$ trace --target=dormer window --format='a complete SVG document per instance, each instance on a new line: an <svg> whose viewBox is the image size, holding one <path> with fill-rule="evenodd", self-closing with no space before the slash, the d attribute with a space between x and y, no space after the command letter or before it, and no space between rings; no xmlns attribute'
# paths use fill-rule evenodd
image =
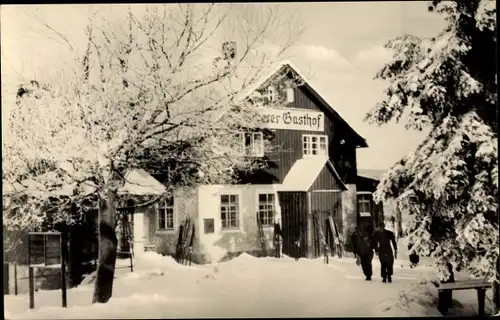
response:
<svg viewBox="0 0 500 320"><path fill-rule="evenodd" d="M286 88L287 103L288 102L294 102L294 89L291 87L290 87Z"/></svg>
<svg viewBox="0 0 500 320"><path fill-rule="evenodd" d="M270 102L274 102L278 100L278 94L277 89L273 86L268 86L266 96L267 101Z"/></svg>

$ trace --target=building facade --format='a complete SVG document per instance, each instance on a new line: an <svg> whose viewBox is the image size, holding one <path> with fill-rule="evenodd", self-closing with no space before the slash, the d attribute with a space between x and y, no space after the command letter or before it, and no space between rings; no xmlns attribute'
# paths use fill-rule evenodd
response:
<svg viewBox="0 0 500 320"><path fill-rule="evenodd" d="M286 102L285 107L264 109L262 130L241 132L242 150L250 150L248 156L260 157L266 164L265 169L243 175L239 183L230 185L204 185L189 189L177 190L170 200L135 213L134 222L134 240L136 253L151 249L166 255L175 253L180 224L189 216L195 224L194 259L203 262L214 262L226 255L248 252L262 254L257 218L261 220L268 248L273 248L273 229L276 222L281 225L283 240L283 253L291 256L314 257L319 255L313 241L312 215L318 215L322 230L327 231L327 217L332 216L345 240L360 220L357 186L360 182L357 174L356 149L368 147L365 140L351 128L329 104L304 80L299 86L288 87L279 83L267 84L269 79L264 79L256 89L262 91L267 99L283 98ZM303 76L290 63L284 62L268 78L284 74L290 79ZM264 141L277 148L264 149ZM349 242L346 247L349 251Z"/></svg>

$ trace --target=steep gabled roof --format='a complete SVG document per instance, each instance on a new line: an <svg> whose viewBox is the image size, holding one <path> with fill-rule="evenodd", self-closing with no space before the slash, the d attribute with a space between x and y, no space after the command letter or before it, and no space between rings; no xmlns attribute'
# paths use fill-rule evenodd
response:
<svg viewBox="0 0 500 320"><path fill-rule="evenodd" d="M324 167L327 166L331 169L335 178L339 183L343 190L347 190L347 188L335 169L333 165L327 157L316 156L314 157L298 159L288 172L279 188L280 191L300 191L307 192L311 187Z"/></svg>
<svg viewBox="0 0 500 320"><path fill-rule="evenodd" d="M355 131L340 115L310 84L311 82L304 77L303 73L299 72L299 69L286 59L277 64L275 68L271 69L270 73L263 77L260 81L256 81L254 85L250 87L239 96L236 100L238 102L247 98L254 92L263 86L268 81L279 72L288 67L293 72L303 80L301 86L307 90L314 98L318 100L323 108L330 116L346 126L346 129L356 138L356 146L363 148L368 147L366 140Z"/></svg>

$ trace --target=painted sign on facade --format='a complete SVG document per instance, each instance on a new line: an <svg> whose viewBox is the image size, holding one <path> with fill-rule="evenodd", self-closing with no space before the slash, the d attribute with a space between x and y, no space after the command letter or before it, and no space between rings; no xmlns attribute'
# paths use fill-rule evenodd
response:
<svg viewBox="0 0 500 320"><path fill-rule="evenodd" d="M303 109L283 109L263 108L260 112L262 116L261 120L264 127L272 129L294 130L315 131L324 131L324 113Z"/></svg>

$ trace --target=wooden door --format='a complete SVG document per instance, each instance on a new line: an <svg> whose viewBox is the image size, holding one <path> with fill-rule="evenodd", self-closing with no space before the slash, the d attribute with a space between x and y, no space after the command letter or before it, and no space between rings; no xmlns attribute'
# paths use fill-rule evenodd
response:
<svg viewBox="0 0 500 320"><path fill-rule="evenodd" d="M283 246L282 252L286 255L295 258L305 257L307 240L306 223L305 219L306 217L306 192L278 192L278 196L281 208L282 224Z"/></svg>
<svg viewBox="0 0 500 320"><path fill-rule="evenodd" d="M134 254L139 254L145 251L144 247L146 235L145 236L144 215L143 213L135 213L133 219L133 242Z"/></svg>

